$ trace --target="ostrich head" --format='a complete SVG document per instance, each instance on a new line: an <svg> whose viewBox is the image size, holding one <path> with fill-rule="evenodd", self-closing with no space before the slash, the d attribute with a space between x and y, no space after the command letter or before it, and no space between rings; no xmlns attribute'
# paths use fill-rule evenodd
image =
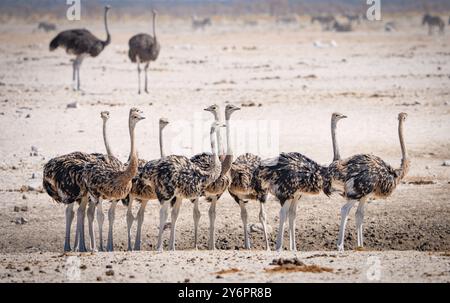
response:
<svg viewBox="0 0 450 303"><path fill-rule="evenodd" d="M336 122L342 119L347 118L347 116L337 112L334 112L332 115L332 120Z"/></svg>
<svg viewBox="0 0 450 303"><path fill-rule="evenodd" d="M130 128L134 128L135 124L141 120L145 119L145 118L142 111L136 108L132 108L130 109L129 120Z"/></svg>
<svg viewBox="0 0 450 303"><path fill-rule="evenodd" d="M102 111L101 114L101 118L105 121L106 121L110 118L110 114L109 111Z"/></svg>
<svg viewBox="0 0 450 303"><path fill-rule="evenodd" d="M229 120L232 113L241 109L241 108L231 104L228 104L225 109L225 114L226 120Z"/></svg>
<svg viewBox="0 0 450 303"><path fill-rule="evenodd" d="M152 13L155 17L156 16L158 12L154 9L153 8Z"/></svg>
<svg viewBox="0 0 450 303"><path fill-rule="evenodd" d="M408 115L407 114L407 113L402 112L398 114L398 120L401 121L405 121Z"/></svg>
<svg viewBox="0 0 450 303"><path fill-rule="evenodd" d="M169 122L167 118L160 118L159 121L159 125L161 129L162 129L169 124Z"/></svg>
<svg viewBox="0 0 450 303"><path fill-rule="evenodd" d="M217 104L214 104L204 109L206 111L207 111L211 112L214 116L216 120L220 120L219 115L220 108L219 107Z"/></svg>

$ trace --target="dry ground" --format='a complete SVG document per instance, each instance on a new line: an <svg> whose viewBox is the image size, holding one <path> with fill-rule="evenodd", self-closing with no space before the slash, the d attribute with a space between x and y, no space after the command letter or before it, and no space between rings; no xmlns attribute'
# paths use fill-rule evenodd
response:
<svg viewBox="0 0 450 303"><path fill-rule="evenodd" d="M332 158L329 122L332 111L344 112L349 118L340 122L338 132L342 157L358 153L374 153L395 166L399 166L400 152L396 128L398 111L409 113L405 128L406 142L413 163L408 177L388 200L369 202L365 223L365 243L373 252L335 254L340 208L344 202L340 197L305 197L300 203L297 220L298 256L304 258L312 254L338 255L314 259L314 264L333 266L334 273L283 274L283 281L363 281L365 263L370 253L380 257L390 272L383 272L382 281L450 281L449 260L439 252L450 251L450 167L441 166L450 156L450 36L427 36L425 28L420 27L420 17L402 19L397 33L384 33L382 23L364 24L351 33L325 33L309 25L283 27L264 22L255 27L243 27L239 24L225 21L203 32L192 32L184 22L162 23L158 35L162 45L160 57L150 70L150 94L137 95L137 68L127 59L127 41L131 35L147 29L148 24L125 22L111 24L113 43L96 59L85 59L81 71L83 93L71 91L71 59L61 50L50 53L47 46L53 34L32 33L34 25L21 23L0 25L0 281L66 281L64 271L55 272L56 265L66 264L65 257L58 257L63 247L64 225L64 206L54 204L46 194L20 190L24 186L40 187L43 164L52 157L73 151L104 152L99 111L111 111L110 136L114 152L125 162L128 154L127 113L131 105L141 108L148 118L137 127L139 157L150 159L157 158L157 119L163 115L171 121L166 133L167 153L195 154L203 149L194 141L207 136L207 123L193 140L188 133L197 122L210 121L211 117L201 109L213 103L224 105L227 101L243 107L234 117L233 146L235 154L251 151L267 157L282 151L299 151L325 165ZM262 234L252 231L251 239L255 252L242 252L243 237L239 208L226 193L219 203L216 223L218 252L190 251L193 245L192 205L187 201L183 204L177 227L179 252L159 254L153 252L83 255L80 260L88 266L82 273L81 280L93 281L103 274L105 262L127 258L121 265L114 266L115 276L104 279L133 281L130 274L140 281L216 281L215 271L235 266L243 271L225 277L224 281L277 281L281 276L259 273L276 254L262 252ZM143 250L155 250L159 204L153 202L148 205L144 225ZM115 250L126 249L125 208L119 205L115 225ZM255 129L256 122L272 128L273 149L255 149L255 133L265 137L264 128ZM279 204L270 198L267 209L273 247L277 229ZM201 205L201 250L206 248L208 223L206 202ZM350 250L356 246L353 214L349 221L346 248ZM258 205L249 202L250 223L258 223ZM80 22L99 36L104 37L101 24ZM200 264L208 274L198 274L197 265L186 261L193 258L212 261ZM336 47L318 48L313 45L317 39L324 43L334 39ZM14 212L14 206L28 206L28 211ZM67 109L66 105L76 101L80 106L76 109ZM26 224L15 224L20 217L28 220ZM30 155L32 146L37 147L37 156ZM159 270L164 263L167 271ZM63 26L74 27L68 21ZM15 269L5 269L11 263ZM28 265L31 271L22 271Z"/></svg>

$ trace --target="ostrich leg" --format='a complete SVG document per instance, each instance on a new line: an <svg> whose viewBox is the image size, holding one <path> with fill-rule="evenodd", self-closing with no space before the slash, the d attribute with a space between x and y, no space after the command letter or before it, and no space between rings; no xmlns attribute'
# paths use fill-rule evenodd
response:
<svg viewBox="0 0 450 303"><path fill-rule="evenodd" d="M358 247L363 247L363 224L364 216L365 204L366 200L365 199L361 199L358 205L357 212L356 210L355 218L357 233L357 243Z"/></svg>
<svg viewBox="0 0 450 303"><path fill-rule="evenodd" d="M70 203L72 204L67 205L65 213L66 219L66 233L64 247L64 251L66 252L71 251L70 241L70 237L71 227L73 220L74 216L74 212L73 207L74 209L74 203Z"/></svg>
<svg viewBox="0 0 450 303"><path fill-rule="evenodd" d="M239 204L241 211L241 218L243 223L244 235L244 245L245 249L250 249L251 247L249 239L248 230L247 226L248 216L247 211L245 206L245 202L241 200L239 200Z"/></svg>
<svg viewBox="0 0 450 303"><path fill-rule="evenodd" d="M345 229L347 222L349 213L351 209L354 205L356 201L355 200L351 200L348 202L342 207L341 212L341 222L339 231L338 244L338 251L344 251L344 241Z"/></svg>
<svg viewBox="0 0 450 303"><path fill-rule="evenodd" d="M297 251L296 247L295 228L295 219L296 219L298 200L300 199L297 199L292 201L289 211L289 227L290 233L289 231L290 243L290 250L293 251Z"/></svg>
<svg viewBox="0 0 450 303"><path fill-rule="evenodd" d="M104 251L103 244L103 231L104 215L102 205L102 200L100 199L98 200L97 209L97 220L99 232L99 249L100 251Z"/></svg>
<svg viewBox="0 0 450 303"><path fill-rule="evenodd" d="M135 241L134 250L138 251L140 250L141 242L141 237L142 225L144 220L144 216L145 210L148 200L145 200L141 202L141 205L138 212L137 217L138 222L137 223L137 228Z"/></svg>
<svg viewBox="0 0 450 303"><path fill-rule="evenodd" d="M85 245L84 232L84 218L86 214L86 207L88 202L88 198L87 197L83 197L79 207L77 211L77 233L79 233L78 244L78 251L81 252L86 252L87 250Z"/></svg>
<svg viewBox="0 0 450 303"><path fill-rule="evenodd" d="M165 200L167 201L162 201L160 211L160 223L158 236L157 249L161 253L163 249L162 244L162 238L164 230L164 228L168 215L168 211L170 204L170 200Z"/></svg>
<svg viewBox="0 0 450 303"><path fill-rule="evenodd" d="M109 226L107 244L107 251L111 252L114 250L113 246L113 228L115 217L115 212L116 206L118 202L117 200L113 201L112 200L110 208L108 212L108 218Z"/></svg>
<svg viewBox="0 0 450 303"><path fill-rule="evenodd" d="M215 248L215 226L216 212L216 208L217 200L218 200L217 196L213 196L211 202L210 207L208 213L210 222L209 233L208 249L210 250L214 250Z"/></svg>
<svg viewBox="0 0 450 303"><path fill-rule="evenodd" d="M149 93L148 90L148 79L147 72L149 67L149 63L147 63L144 68L145 76L145 92L148 93Z"/></svg>
<svg viewBox="0 0 450 303"><path fill-rule="evenodd" d="M285 201L282 207L281 207L279 219L279 228L277 237L276 242L276 249L279 253L282 249L283 245L284 227L290 207L290 206L292 202L291 200L286 200L288 201Z"/></svg>
<svg viewBox="0 0 450 303"><path fill-rule="evenodd" d="M95 251L97 250L96 246L95 237L94 233L93 224L95 213L96 206L94 202L94 201L91 200L89 203L88 210L87 209L88 225L90 239L91 251Z"/></svg>
<svg viewBox="0 0 450 303"><path fill-rule="evenodd" d="M197 196L194 201L193 213L194 227L194 248L197 249L198 247L198 226L201 215L200 211L199 210L199 199Z"/></svg>
<svg viewBox="0 0 450 303"><path fill-rule="evenodd" d="M264 238L266 249L268 251L270 251L270 248L268 238L266 220L265 204L264 202L260 202L260 210L259 217L260 223L261 223L263 228Z"/></svg>
<svg viewBox="0 0 450 303"><path fill-rule="evenodd" d="M138 59L137 63L138 79L138 94L141 94L141 71L139 59Z"/></svg>
<svg viewBox="0 0 450 303"><path fill-rule="evenodd" d="M73 59L73 71L72 84L72 88L74 92L76 89L76 78L77 62L77 57L74 61Z"/></svg>
<svg viewBox="0 0 450 303"><path fill-rule="evenodd" d="M179 214L179 210L181 205L182 199L177 197L174 205L173 205L171 217L171 229L169 243L169 249L173 251L175 251L176 236L175 232L176 230L176 222Z"/></svg>
<svg viewBox="0 0 450 303"><path fill-rule="evenodd" d="M132 206L134 198L130 193L129 199L129 203L127 209L126 219L127 223L127 227L128 245L128 251L130 251L132 250L131 239L131 228L135 218L134 217L132 213Z"/></svg>

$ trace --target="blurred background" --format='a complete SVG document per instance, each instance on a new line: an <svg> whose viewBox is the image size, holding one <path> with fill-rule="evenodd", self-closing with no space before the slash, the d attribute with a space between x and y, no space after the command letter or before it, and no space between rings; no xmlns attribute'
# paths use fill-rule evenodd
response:
<svg viewBox="0 0 450 303"><path fill-rule="evenodd" d="M168 15L183 18L199 15L239 17L250 15L273 16L319 14L340 14L355 13L364 14L367 9L366 0L295 0L214 0L147 0L81 0L82 17L95 17L99 7L109 4L114 7L110 17L117 18L139 18L146 13L144 9L150 7L157 9L163 15ZM67 8L66 1L56 0L2 0L0 4L0 17L2 22L12 21L16 18L25 18L31 21L44 17L57 17ZM450 1L444 0L390 0L381 2L383 12L388 13L422 12L437 13L450 9Z"/></svg>

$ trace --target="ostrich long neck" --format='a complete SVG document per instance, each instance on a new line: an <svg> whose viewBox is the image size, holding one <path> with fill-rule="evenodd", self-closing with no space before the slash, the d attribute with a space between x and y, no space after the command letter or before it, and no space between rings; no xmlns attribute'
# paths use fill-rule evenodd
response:
<svg viewBox="0 0 450 303"><path fill-rule="evenodd" d="M122 176L123 177L122 181L124 182L128 182L137 174L138 166L138 159L137 154L135 150L135 138L134 134L135 124L132 124L131 120L131 116L130 118L129 124L130 138L130 149L129 162L127 167Z"/></svg>
<svg viewBox="0 0 450 303"><path fill-rule="evenodd" d="M402 154L401 165L399 171L399 178L402 179L405 177L409 169L409 161L404 140L403 131L403 119L400 119L399 122L398 128L398 132L401 149Z"/></svg>
<svg viewBox="0 0 450 303"><path fill-rule="evenodd" d="M153 33L154 41L156 41L157 40L156 35L156 14L153 14Z"/></svg>
<svg viewBox="0 0 450 303"><path fill-rule="evenodd" d="M108 157L112 157L114 156L110 147L109 140L107 134L106 126L107 122L106 118L103 122L103 137L106 150Z"/></svg>
<svg viewBox="0 0 450 303"><path fill-rule="evenodd" d="M337 122L336 120L332 118L331 125L331 132L333 148L333 162L336 161L340 160L340 155L336 137L336 132Z"/></svg>
<svg viewBox="0 0 450 303"><path fill-rule="evenodd" d="M211 130L210 134L211 146L213 158L214 163L210 174L208 179L209 183L214 182L220 175L221 170L221 166L222 166L216 150L216 136L215 132L217 132L218 128L219 127L212 127Z"/></svg>
<svg viewBox="0 0 450 303"><path fill-rule="evenodd" d="M231 146L231 137L229 117L226 121L226 133L227 151L225 157L225 158L222 162L221 172L220 176L225 176L223 175L227 174L231 167L231 165L233 161L233 152Z"/></svg>
<svg viewBox="0 0 450 303"><path fill-rule="evenodd" d="M165 127L161 126L160 125L159 132L159 138L160 154L161 158L164 158L165 156L164 150L163 137L163 128Z"/></svg>
<svg viewBox="0 0 450 303"><path fill-rule="evenodd" d="M105 29L107 37L105 41L104 42L105 47L106 45L110 44L111 40L111 38L108 27L107 18L108 11L106 10L105 9L104 17L104 21Z"/></svg>
<svg viewBox="0 0 450 303"><path fill-rule="evenodd" d="M224 155L224 152L222 143L222 139L220 129L216 129L217 144L219 153L220 156ZM216 122L220 122L220 118L218 113L216 112L214 112L214 117Z"/></svg>

